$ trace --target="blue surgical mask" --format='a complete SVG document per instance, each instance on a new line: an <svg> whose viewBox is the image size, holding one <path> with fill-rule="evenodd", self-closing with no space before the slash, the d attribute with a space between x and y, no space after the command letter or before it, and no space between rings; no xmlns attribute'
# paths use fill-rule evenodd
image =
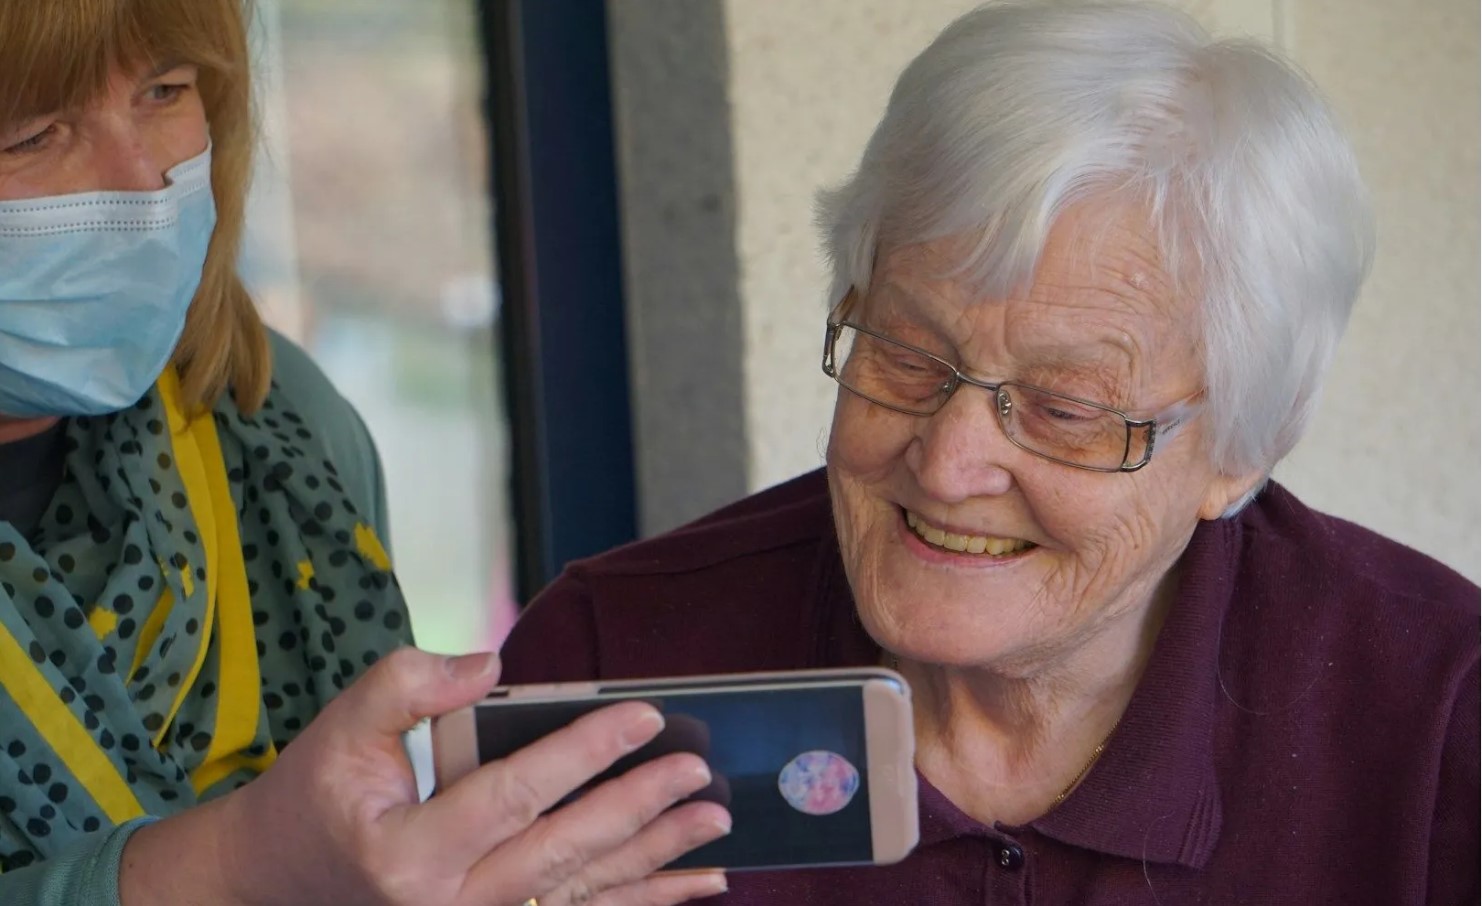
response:
<svg viewBox="0 0 1482 906"><path fill-rule="evenodd" d="M18 417L97 415L122 410L138 401L156 381L173 354L199 283L216 217L210 181L211 149L167 171L165 188L151 192L94 192L0 203L0 414Z"/></svg>

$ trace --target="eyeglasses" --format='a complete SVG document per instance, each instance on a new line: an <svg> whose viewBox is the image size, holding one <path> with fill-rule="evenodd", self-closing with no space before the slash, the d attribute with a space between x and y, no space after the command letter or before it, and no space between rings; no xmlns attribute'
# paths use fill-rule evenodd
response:
<svg viewBox="0 0 1482 906"><path fill-rule="evenodd" d="M1149 419L1136 419L1108 406L1015 381L985 382L968 376L947 360L853 322L831 320L827 323L822 370L847 390L877 405L913 416L930 416L942 409L958 388L965 384L984 389L993 395L994 411L1007 438L1018 447L1041 457L1076 468L1100 472L1129 472L1139 470L1151 460L1156 440L1165 440L1199 408L1189 397Z"/></svg>

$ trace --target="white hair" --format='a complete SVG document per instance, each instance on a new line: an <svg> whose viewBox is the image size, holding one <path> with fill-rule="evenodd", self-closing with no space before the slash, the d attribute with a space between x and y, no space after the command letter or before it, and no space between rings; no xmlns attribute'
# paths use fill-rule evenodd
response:
<svg viewBox="0 0 1482 906"><path fill-rule="evenodd" d="M1130 191L1150 207L1168 275L1191 274L1182 290L1195 293L1200 313L1208 424L1214 463L1228 474L1267 472L1296 445L1315 406L1320 384L1373 257L1373 222L1353 152L1314 86L1294 66L1253 41L1214 41L1196 22L1172 8L1134 3L1078 4L994 3L975 9L951 24L902 74L856 171L841 187L819 194L818 219L835 277L831 299L867 290L879 251L953 236L969 238L962 270L989 295L1000 297L1029 282L1055 217L1086 197Z"/></svg>

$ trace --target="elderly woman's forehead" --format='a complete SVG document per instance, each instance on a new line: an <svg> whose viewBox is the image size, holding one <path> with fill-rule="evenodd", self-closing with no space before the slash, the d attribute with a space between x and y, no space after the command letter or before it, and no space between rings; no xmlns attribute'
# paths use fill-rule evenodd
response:
<svg viewBox="0 0 1482 906"><path fill-rule="evenodd" d="M967 277L970 257L980 250L981 236L952 236L883 250L876 273L878 282L905 290L908 295L957 303L1024 298L1080 305L1086 292L1105 294L1114 302L1119 298L1136 308L1164 309L1178 300L1177 284L1166 269L1157 230L1144 208L1131 203L1091 202L1074 206L1056 218L1040 251L1034 273L1021 280L1006 279L997 285L982 285Z"/></svg>

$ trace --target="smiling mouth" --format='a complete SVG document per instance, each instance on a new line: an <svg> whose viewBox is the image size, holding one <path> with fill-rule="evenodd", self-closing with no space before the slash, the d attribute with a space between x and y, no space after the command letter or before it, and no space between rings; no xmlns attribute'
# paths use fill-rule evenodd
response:
<svg viewBox="0 0 1482 906"><path fill-rule="evenodd" d="M1036 546L1028 540L987 536L955 534L931 525L913 511L905 510L907 526L927 544L948 551L993 557L1004 557L1030 549Z"/></svg>

